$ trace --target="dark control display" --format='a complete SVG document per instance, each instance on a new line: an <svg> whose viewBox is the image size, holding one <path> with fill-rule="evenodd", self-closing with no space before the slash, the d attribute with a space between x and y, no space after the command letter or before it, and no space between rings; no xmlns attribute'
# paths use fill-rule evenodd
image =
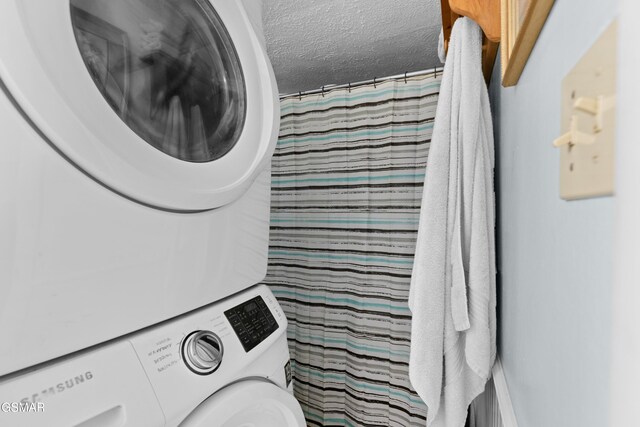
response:
<svg viewBox="0 0 640 427"><path fill-rule="evenodd" d="M239 339L245 351L248 352L259 344L275 331L278 329L278 323L268 308L261 296L258 296L224 312L225 315Z"/></svg>

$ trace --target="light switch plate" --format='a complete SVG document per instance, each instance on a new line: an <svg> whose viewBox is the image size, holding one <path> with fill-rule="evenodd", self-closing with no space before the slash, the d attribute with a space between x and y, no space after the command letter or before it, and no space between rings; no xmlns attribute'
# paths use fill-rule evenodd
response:
<svg viewBox="0 0 640 427"><path fill-rule="evenodd" d="M576 116L578 130L596 137L594 144L568 144L561 147L560 162L560 195L562 199L571 200L613 195L614 191L615 120L616 112L615 103L613 108L604 112L602 130L596 133L594 129L596 120L594 115L574 109L574 101L582 96L595 99L599 96L615 100L616 80L617 22L615 20L604 32L563 80L562 87L562 133L569 132L571 116Z"/></svg>

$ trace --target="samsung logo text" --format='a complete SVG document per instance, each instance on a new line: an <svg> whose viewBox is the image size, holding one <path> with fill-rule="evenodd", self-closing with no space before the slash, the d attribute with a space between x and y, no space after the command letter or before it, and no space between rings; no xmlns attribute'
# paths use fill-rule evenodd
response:
<svg viewBox="0 0 640 427"><path fill-rule="evenodd" d="M38 393L34 393L29 397L22 398L20 403L39 402L40 400L48 398L54 395L62 393L76 387L80 386L94 378L92 371L87 371L87 372L65 380L54 385L49 386Z"/></svg>

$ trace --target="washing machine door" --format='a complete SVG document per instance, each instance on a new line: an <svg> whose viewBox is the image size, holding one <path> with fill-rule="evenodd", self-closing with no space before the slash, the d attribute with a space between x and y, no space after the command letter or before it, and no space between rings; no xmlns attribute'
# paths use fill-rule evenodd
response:
<svg viewBox="0 0 640 427"><path fill-rule="evenodd" d="M247 380L232 385L218 392L203 402L180 426L187 427L305 427L306 423L300 406L292 395L272 383L258 380Z"/></svg>
<svg viewBox="0 0 640 427"><path fill-rule="evenodd" d="M276 83L266 53L240 1L214 0L7 0L0 3L0 85L28 121L55 150L91 178L122 196L150 206L177 211L200 211L219 207L239 197L268 162L277 138L279 115Z"/></svg>

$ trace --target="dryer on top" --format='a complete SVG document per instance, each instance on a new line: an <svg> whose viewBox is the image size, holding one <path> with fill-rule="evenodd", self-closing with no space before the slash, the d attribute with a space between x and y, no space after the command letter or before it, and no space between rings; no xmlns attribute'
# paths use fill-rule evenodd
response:
<svg viewBox="0 0 640 427"><path fill-rule="evenodd" d="M242 195L270 155L278 129L278 111L274 79L267 58L240 2L219 0L52 0L45 2L34 0L11 0L3 3L0 18L3 36L0 42L1 77L6 88L21 109L47 137L48 142L79 169L115 192L147 205L177 211L201 211L219 207Z"/></svg>
<svg viewBox="0 0 640 427"><path fill-rule="evenodd" d="M258 283L266 273L270 190L268 167L277 136L279 123L277 87L265 50L240 0L7 0L0 3L0 236L0 332L6 345L0 346L0 376L114 338L206 305Z"/></svg>

